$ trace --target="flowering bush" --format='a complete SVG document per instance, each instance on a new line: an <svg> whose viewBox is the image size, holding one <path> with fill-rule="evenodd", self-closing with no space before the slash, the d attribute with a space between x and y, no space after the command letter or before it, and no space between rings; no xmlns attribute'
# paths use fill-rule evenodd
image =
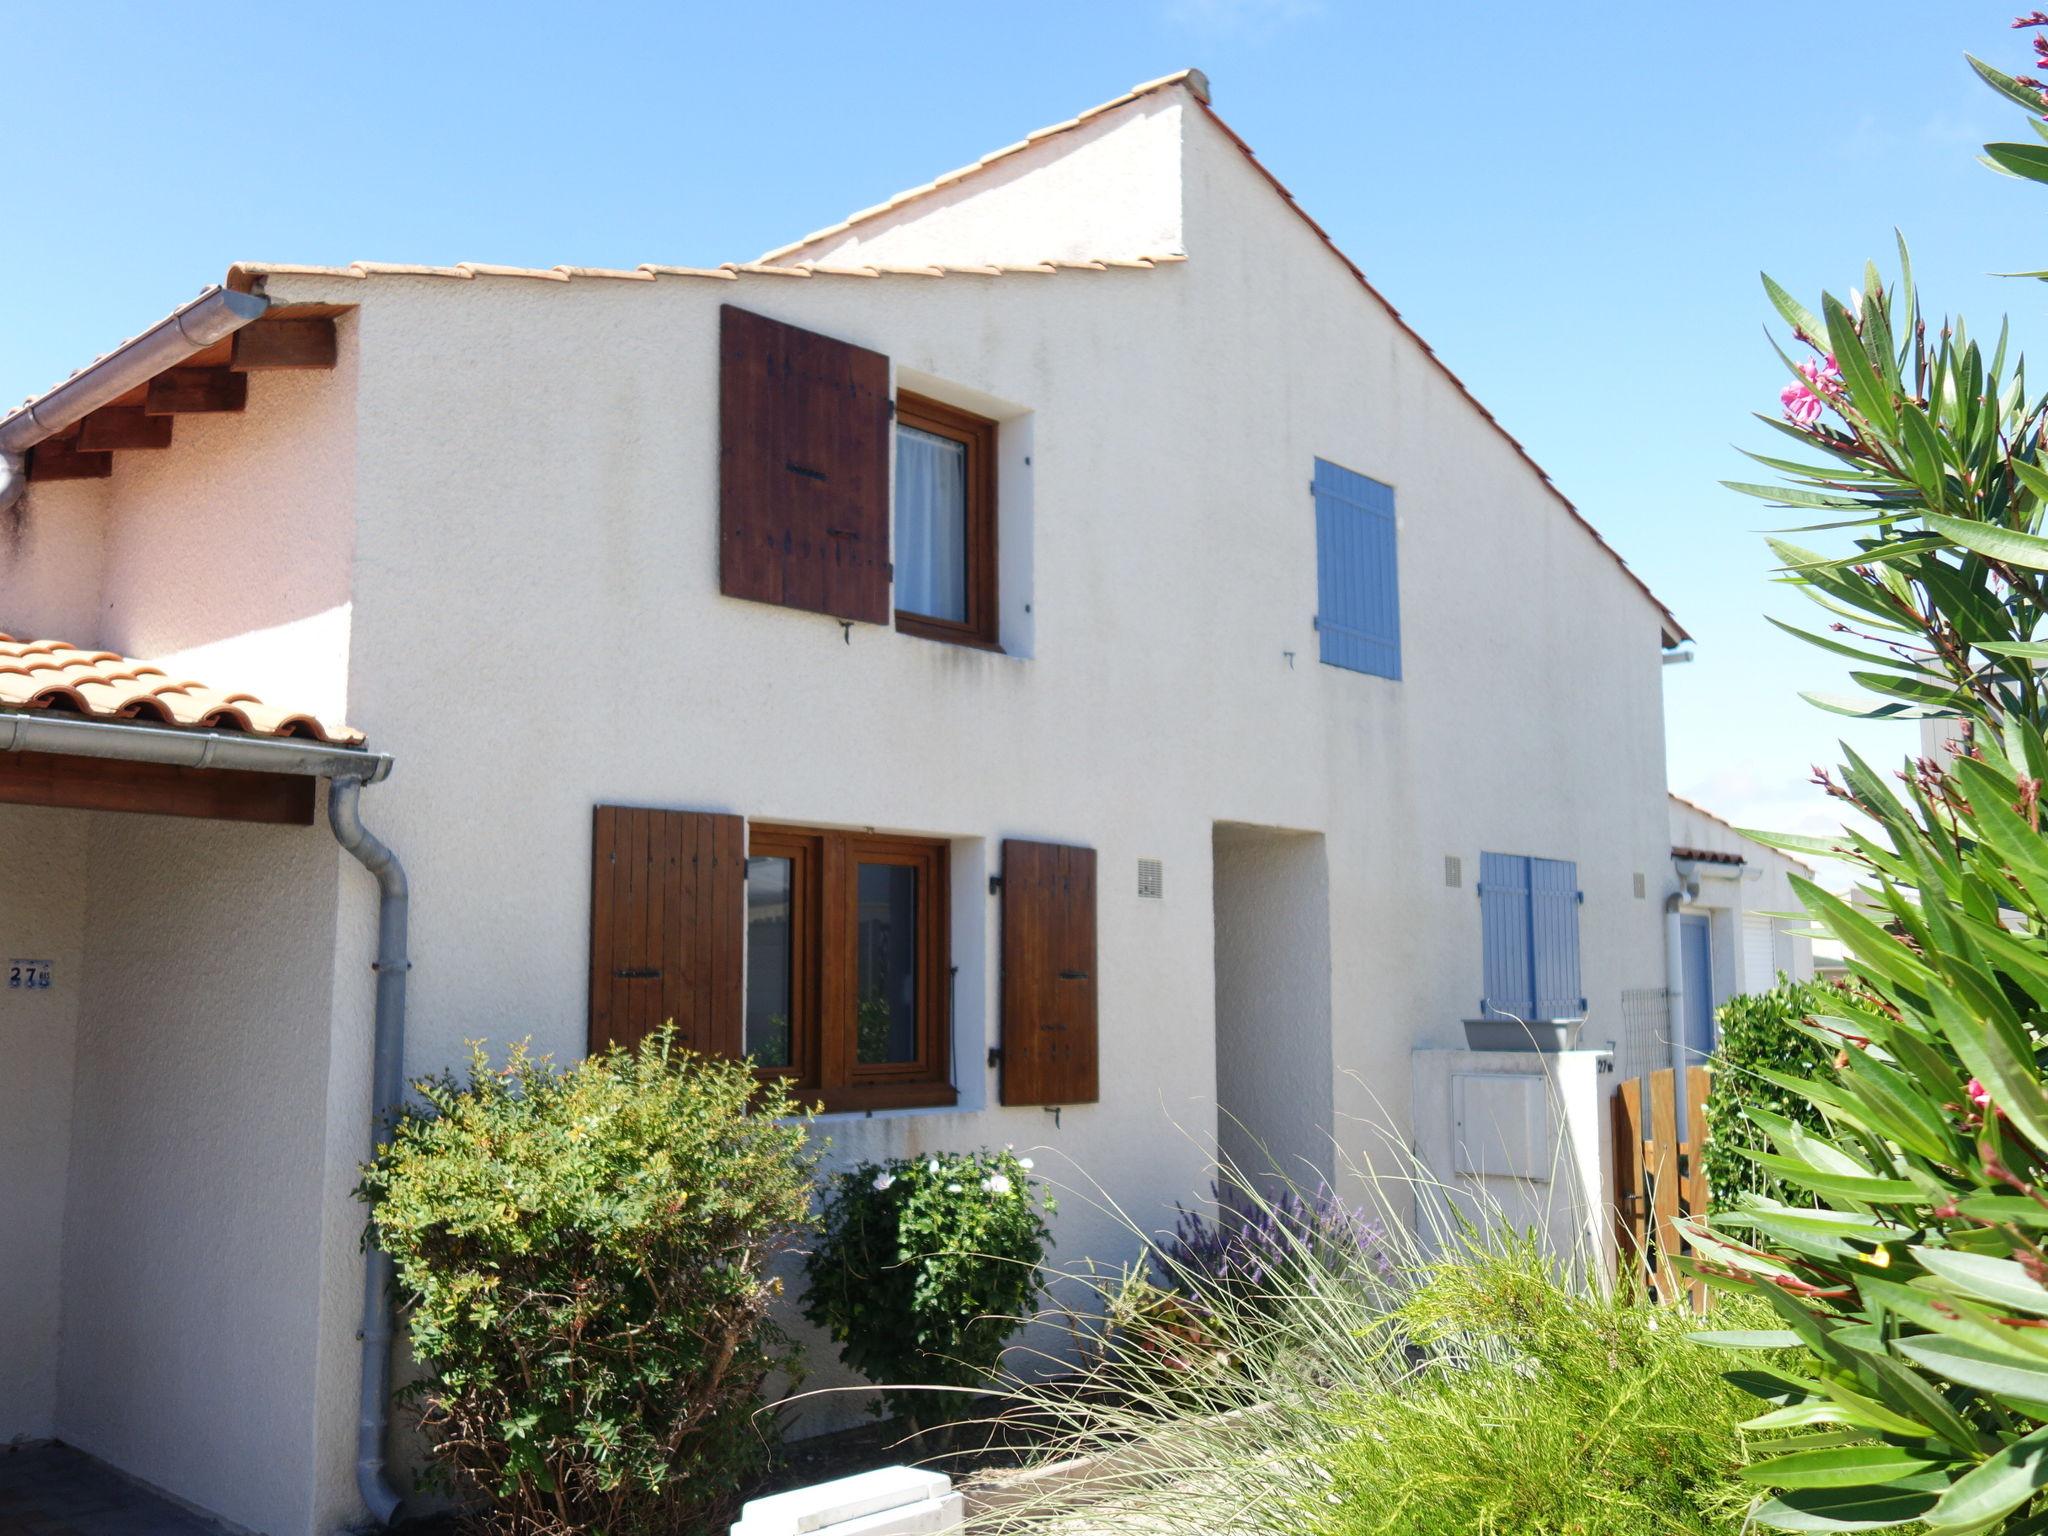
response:
<svg viewBox="0 0 2048 1536"><path fill-rule="evenodd" d="M1958 750L1885 776L1857 756L1819 784L1868 819L1873 830L1772 842L1848 862L1867 889L1856 903L1802 879L1792 883L1815 924L1841 942L1854 982L1798 1024L1831 1058L1800 1090L1813 1117L1749 1112L1770 1143L1742 1154L1798 1192L1797 1202L1750 1193L1694 1234L1699 1269L1720 1288L1750 1291L1771 1303L1784 1328L1720 1335L1713 1343L1801 1350L1793 1367L1730 1374L1765 1407L1746 1427L1792 1431L1744 1475L1776 1494L1756 1512L1760 1523L1792 1531L1859 1530L1912 1523L1949 1536L2048 1529L2048 1085L2048 842L2041 833L2042 788L2048 781L2048 590L2048 400L2033 393L2003 334L1987 352L1955 321L1929 326L1907 269L1892 290L1868 269L1861 293L1823 296L1817 317L1774 283L1767 292L1799 343L1830 353L1840 380L1794 365L1795 382L1818 409L1787 399L1777 428L1800 443L1801 459L1756 457L1790 484L1738 487L1817 516L1813 532L1848 531L1849 552L1828 555L1773 541L1790 580L1827 615L1826 634L1791 631L1855 662L1859 698L1814 701L1857 718L1939 719ZM1987 156L2013 174L2048 182L2048 147L1988 144ZM2039 83L1975 65L1991 86L2037 115L2048 105Z"/></svg>
<svg viewBox="0 0 2048 1536"><path fill-rule="evenodd" d="M805 1315L833 1336L847 1365L880 1386L889 1409L915 1425L937 1423L961 1403L959 1394L914 1391L919 1386L971 1388L986 1384L1009 1337L1035 1305L1043 1287L1039 1267L1052 1238L1043 1218L1054 1205L1039 1198L1029 1157L985 1151L863 1163L836 1176L829 1187L819 1241L807 1261Z"/></svg>
<svg viewBox="0 0 2048 1536"><path fill-rule="evenodd" d="M427 1374L402 1394L418 1408L438 1483L489 1500L478 1523L517 1536L670 1532L715 1515L768 1450L757 1394L769 1372L794 1367L794 1351L765 1315L778 1287L763 1271L808 1215L813 1159L796 1106L778 1086L762 1087L746 1064L702 1059L673 1048L666 1029L633 1054L617 1047L563 1070L516 1045L502 1069L474 1051L467 1084L444 1075L418 1084L426 1107L406 1114L360 1183L375 1240L393 1259L413 1350Z"/></svg>
<svg viewBox="0 0 2048 1536"><path fill-rule="evenodd" d="M1249 1188L1234 1189L1227 1199L1221 1188L1211 1187L1217 1209L1214 1218L1179 1207L1173 1240L1159 1262L1160 1283L1207 1309L1272 1311L1299 1291L1308 1270L1340 1276L1374 1271L1384 1279L1390 1272L1383 1229L1377 1222L1340 1200L1325 1182L1307 1197L1289 1186L1268 1195Z"/></svg>

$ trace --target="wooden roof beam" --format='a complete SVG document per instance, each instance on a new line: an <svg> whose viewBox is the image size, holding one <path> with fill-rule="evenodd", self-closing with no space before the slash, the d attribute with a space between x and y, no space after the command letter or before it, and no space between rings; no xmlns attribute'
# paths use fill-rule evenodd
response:
<svg viewBox="0 0 2048 1536"><path fill-rule="evenodd" d="M28 479L32 482L101 478L108 478L112 472L112 454L107 452L81 452L73 439L49 439L29 449L27 464Z"/></svg>
<svg viewBox="0 0 2048 1536"><path fill-rule="evenodd" d="M331 318L289 318L259 320L233 334L230 369L237 372L279 369L331 369L336 365L337 347L335 324Z"/></svg>
<svg viewBox="0 0 2048 1536"><path fill-rule="evenodd" d="M130 407L104 407L82 420L76 434L76 445L79 450L98 452L128 449L162 449L171 445L174 420L170 415L150 415L138 405Z"/></svg>
<svg viewBox="0 0 2048 1536"><path fill-rule="evenodd" d="M149 382L143 408L150 415L189 413L238 412L246 409L248 377L229 369L175 368L155 377Z"/></svg>

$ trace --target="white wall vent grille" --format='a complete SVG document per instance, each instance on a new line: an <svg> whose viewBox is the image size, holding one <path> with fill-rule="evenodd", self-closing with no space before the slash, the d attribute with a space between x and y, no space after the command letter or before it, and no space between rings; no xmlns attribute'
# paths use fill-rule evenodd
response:
<svg viewBox="0 0 2048 1536"><path fill-rule="evenodd" d="M1163 899L1163 862L1155 858L1139 858L1138 863L1138 897L1145 899Z"/></svg>
<svg viewBox="0 0 2048 1536"><path fill-rule="evenodd" d="M1462 882L1462 862L1460 856L1444 856L1444 883L1446 887L1455 888L1460 887Z"/></svg>

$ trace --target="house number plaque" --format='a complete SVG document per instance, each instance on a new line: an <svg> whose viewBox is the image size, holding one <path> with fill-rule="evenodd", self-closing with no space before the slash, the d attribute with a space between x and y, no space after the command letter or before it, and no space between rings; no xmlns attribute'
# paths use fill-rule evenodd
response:
<svg viewBox="0 0 2048 1536"><path fill-rule="evenodd" d="M52 984L52 963L45 959L11 959L6 962L6 989L11 990L48 990Z"/></svg>

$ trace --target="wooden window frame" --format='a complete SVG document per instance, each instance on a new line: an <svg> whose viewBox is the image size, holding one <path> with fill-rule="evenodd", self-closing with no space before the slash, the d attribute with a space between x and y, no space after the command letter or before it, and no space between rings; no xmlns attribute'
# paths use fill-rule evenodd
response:
<svg viewBox="0 0 2048 1536"><path fill-rule="evenodd" d="M936 640L1000 651L1000 614L998 577L997 422L913 393L899 392L896 402L895 428L909 427L963 444L967 452L965 529L966 619L953 621L895 608L895 624L899 632ZM903 551L899 546L895 552L900 561ZM892 433L892 455L897 438ZM894 512L892 489L892 541Z"/></svg>
<svg viewBox="0 0 2048 1536"><path fill-rule="evenodd" d="M826 1112L953 1105L958 1099L950 1074L952 1012L951 985L949 847L945 840L862 834L795 826L749 825L747 857L785 857L793 859L792 907L791 1067L756 1069L762 1076L786 1079L801 1100L820 1103ZM911 1062L863 1065L856 1061L858 870L863 863L892 864L918 870L916 1059Z"/></svg>

